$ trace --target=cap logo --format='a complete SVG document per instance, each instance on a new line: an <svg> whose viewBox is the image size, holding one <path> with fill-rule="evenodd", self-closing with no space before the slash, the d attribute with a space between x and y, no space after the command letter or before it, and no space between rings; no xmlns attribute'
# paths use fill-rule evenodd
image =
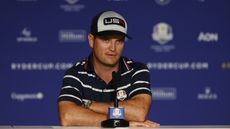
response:
<svg viewBox="0 0 230 129"><path fill-rule="evenodd" d="M109 18L105 18L104 21L104 25L111 25L112 24L119 25L125 28L125 24L124 20L121 19L116 17L107 17Z"/></svg>

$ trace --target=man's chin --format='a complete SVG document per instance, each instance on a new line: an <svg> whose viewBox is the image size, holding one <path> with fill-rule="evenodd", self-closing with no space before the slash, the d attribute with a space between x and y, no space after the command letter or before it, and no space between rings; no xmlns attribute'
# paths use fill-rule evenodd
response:
<svg viewBox="0 0 230 129"><path fill-rule="evenodd" d="M118 63L119 62L113 63L115 62L108 62L103 64L108 67L115 67Z"/></svg>
<svg viewBox="0 0 230 129"><path fill-rule="evenodd" d="M114 67L118 64L110 64L108 63L104 65L106 65L106 66L110 67Z"/></svg>

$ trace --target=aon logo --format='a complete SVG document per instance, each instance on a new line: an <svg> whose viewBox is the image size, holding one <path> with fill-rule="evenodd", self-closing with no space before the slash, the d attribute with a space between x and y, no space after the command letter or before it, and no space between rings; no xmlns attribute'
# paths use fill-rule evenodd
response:
<svg viewBox="0 0 230 129"><path fill-rule="evenodd" d="M198 41L201 42L201 41L206 42L218 42L218 33L212 33L206 32L208 33L200 32L199 36L198 37Z"/></svg>

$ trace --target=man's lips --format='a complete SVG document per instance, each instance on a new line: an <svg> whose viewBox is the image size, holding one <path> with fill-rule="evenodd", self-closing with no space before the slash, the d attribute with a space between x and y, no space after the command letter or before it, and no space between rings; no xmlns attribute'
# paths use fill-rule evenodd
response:
<svg viewBox="0 0 230 129"><path fill-rule="evenodd" d="M118 56L116 54L110 53L106 53L106 55L111 56Z"/></svg>

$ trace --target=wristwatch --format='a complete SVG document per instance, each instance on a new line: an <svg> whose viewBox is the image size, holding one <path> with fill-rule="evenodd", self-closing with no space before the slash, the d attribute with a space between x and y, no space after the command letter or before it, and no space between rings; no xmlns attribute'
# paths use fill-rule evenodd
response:
<svg viewBox="0 0 230 129"><path fill-rule="evenodd" d="M87 109L92 105L92 101L91 100L88 100L84 101L84 105L83 103L84 108L88 108Z"/></svg>

